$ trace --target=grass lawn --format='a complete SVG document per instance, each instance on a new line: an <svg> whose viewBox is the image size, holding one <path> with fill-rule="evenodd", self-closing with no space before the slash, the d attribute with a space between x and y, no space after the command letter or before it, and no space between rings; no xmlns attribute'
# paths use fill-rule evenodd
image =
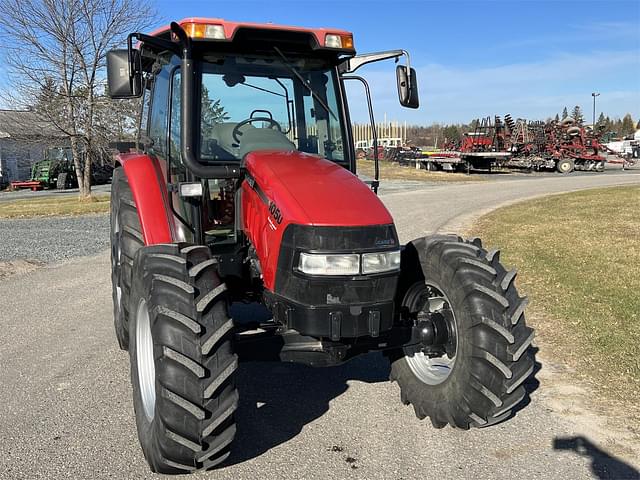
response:
<svg viewBox="0 0 640 480"><path fill-rule="evenodd" d="M40 196L32 198L4 202L0 202L0 218L21 218L51 216L70 215L77 215L108 212L110 207L109 200L109 195L92 196L90 200L80 200L75 196L62 196L52 195L50 196Z"/></svg>
<svg viewBox="0 0 640 480"><path fill-rule="evenodd" d="M438 172L427 171L422 169L418 170L412 167L406 166L401 166L395 163L380 161L380 180L403 180L433 182L467 182L482 181L486 179L479 177L471 177L462 173ZM374 175L374 162L371 160L359 160L357 162L357 170L358 174L363 174L373 178Z"/></svg>
<svg viewBox="0 0 640 480"><path fill-rule="evenodd" d="M516 266L519 271L518 281L520 292L529 295L528 321L534 328L544 348L549 347L554 360L574 367L578 374L606 392L606 398L621 401L636 407L640 393L640 186L599 189L559 195L521 203L500 209L480 219L472 229L472 234L481 237L487 245L501 246L501 259L509 266Z"/></svg>

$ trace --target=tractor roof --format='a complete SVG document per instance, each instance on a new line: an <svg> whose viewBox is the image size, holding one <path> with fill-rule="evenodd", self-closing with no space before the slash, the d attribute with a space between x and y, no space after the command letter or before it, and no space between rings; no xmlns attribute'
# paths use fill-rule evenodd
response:
<svg viewBox="0 0 640 480"><path fill-rule="evenodd" d="M355 53L352 33L338 29L312 28L278 25L271 23L234 22L215 18L208 18L192 17L183 19L177 22L194 41L202 42L241 43L254 42L302 44L315 51L331 51L336 53L351 54ZM152 32L152 36L168 39L171 37L170 26L166 25Z"/></svg>

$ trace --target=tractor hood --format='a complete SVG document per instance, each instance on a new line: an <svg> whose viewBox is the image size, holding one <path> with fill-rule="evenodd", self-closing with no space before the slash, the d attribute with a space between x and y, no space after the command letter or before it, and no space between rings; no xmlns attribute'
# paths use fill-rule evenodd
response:
<svg viewBox="0 0 640 480"><path fill-rule="evenodd" d="M246 155L246 169L250 176L249 181L254 183L253 187L267 204L276 204L270 209L278 212L276 218L287 224L291 223L318 226L357 226L393 224L392 217L376 194L354 174L335 163L316 156L296 151L256 151Z"/></svg>

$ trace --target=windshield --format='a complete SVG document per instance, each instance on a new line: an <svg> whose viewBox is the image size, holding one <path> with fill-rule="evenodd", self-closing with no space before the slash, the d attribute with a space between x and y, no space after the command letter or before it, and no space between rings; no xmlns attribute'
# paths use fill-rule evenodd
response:
<svg viewBox="0 0 640 480"><path fill-rule="evenodd" d="M344 162L343 130L336 93L337 81L335 69L321 59L287 59L226 55L217 57L207 57L202 69L200 158L205 161L224 162L241 160L247 153L258 150L299 151L319 155L330 160ZM179 70L174 78L172 113L179 114ZM178 127L174 133L179 136L179 121L171 122Z"/></svg>

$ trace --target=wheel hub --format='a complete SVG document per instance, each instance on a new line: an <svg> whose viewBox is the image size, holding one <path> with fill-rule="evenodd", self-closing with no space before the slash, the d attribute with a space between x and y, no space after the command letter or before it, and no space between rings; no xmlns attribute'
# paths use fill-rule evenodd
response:
<svg viewBox="0 0 640 480"><path fill-rule="evenodd" d="M145 300L141 299L136 312L136 356L139 386L144 412L149 421L153 419L155 411L155 366L153 348L153 342L147 305Z"/></svg>
<svg viewBox="0 0 640 480"><path fill-rule="evenodd" d="M452 323L453 319L448 310L441 309L434 312L428 312L422 311L418 314L417 323L414 328L417 329L420 342L418 346L427 356L440 356L446 353L451 356L455 355L455 328Z"/></svg>
<svg viewBox="0 0 640 480"><path fill-rule="evenodd" d="M452 311L449 300L439 288L433 285L425 284L419 296L410 301L413 305L407 305L410 311L419 308L413 329L413 344L404 348L405 358L412 372L423 382L430 385L436 385L445 381L449 376L454 368L457 348L457 330L454 312Z"/></svg>

